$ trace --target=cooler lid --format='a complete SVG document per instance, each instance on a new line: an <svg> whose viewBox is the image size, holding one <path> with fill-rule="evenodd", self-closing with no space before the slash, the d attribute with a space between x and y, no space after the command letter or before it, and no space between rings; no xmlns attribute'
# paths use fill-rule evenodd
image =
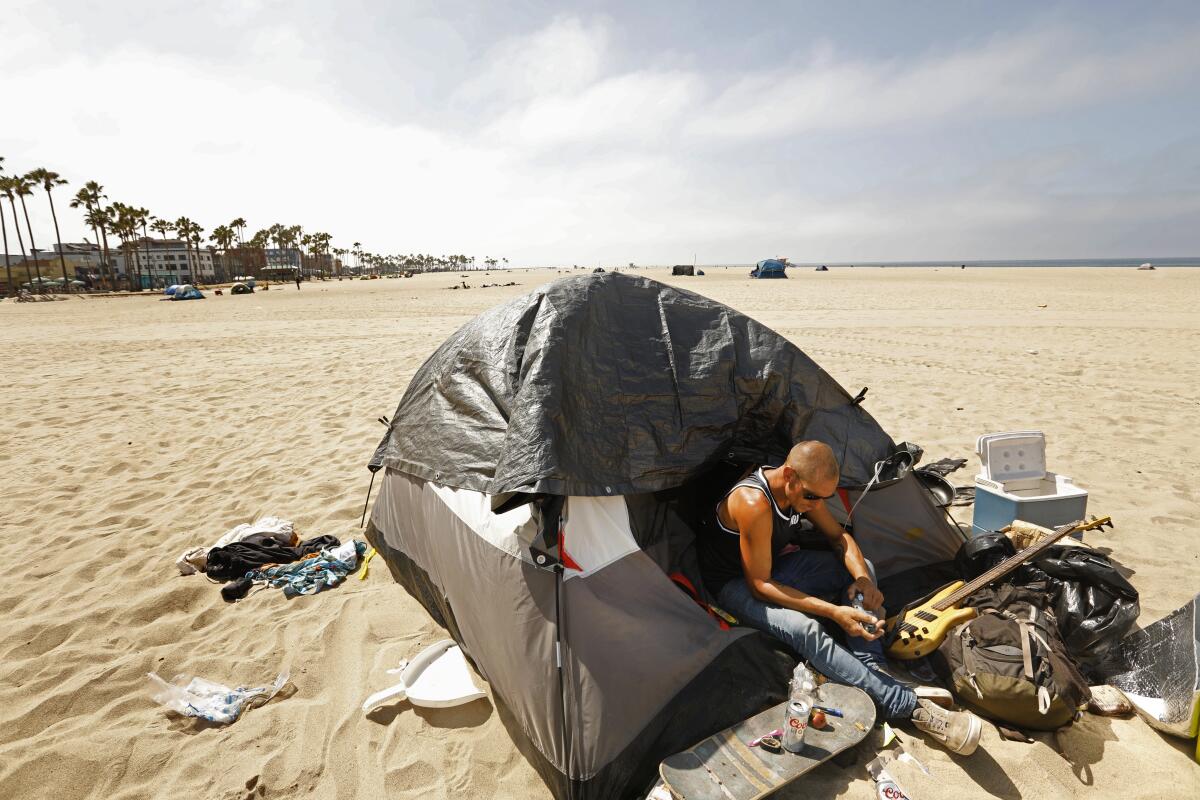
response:
<svg viewBox="0 0 1200 800"><path fill-rule="evenodd" d="M1030 479L1041 480L1046 474L1045 451L1045 438L1043 432L1030 430L984 434L978 438L976 449L982 464L981 476L1002 483Z"/></svg>

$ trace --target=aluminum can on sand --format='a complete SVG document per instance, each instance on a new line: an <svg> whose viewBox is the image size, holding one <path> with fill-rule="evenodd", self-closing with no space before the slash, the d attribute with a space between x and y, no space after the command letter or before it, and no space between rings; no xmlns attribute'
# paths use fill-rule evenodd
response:
<svg viewBox="0 0 1200 800"><path fill-rule="evenodd" d="M812 703L804 699L789 701L786 711L781 742L783 748L792 753L798 753L802 751L805 734L808 727Z"/></svg>

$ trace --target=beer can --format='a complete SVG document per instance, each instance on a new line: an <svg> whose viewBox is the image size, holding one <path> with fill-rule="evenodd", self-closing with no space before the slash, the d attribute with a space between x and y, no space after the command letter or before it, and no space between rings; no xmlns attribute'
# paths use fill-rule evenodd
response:
<svg viewBox="0 0 1200 800"><path fill-rule="evenodd" d="M812 704L804 700L793 700L787 704L781 741L782 747L792 753L798 753L802 751L805 734L808 726Z"/></svg>

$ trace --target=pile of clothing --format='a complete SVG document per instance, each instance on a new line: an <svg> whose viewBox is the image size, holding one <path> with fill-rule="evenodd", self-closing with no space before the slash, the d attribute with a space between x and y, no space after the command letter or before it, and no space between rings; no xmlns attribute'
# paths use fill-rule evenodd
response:
<svg viewBox="0 0 1200 800"><path fill-rule="evenodd" d="M365 543L353 540L343 545L335 536L324 535L300 541L292 522L274 517L265 517L254 523L240 525L226 533L211 547L193 548L184 552L176 562L183 575L204 571L211 580L227 582L221 591L224 598L231 602L245 597L255 584L282 589L286 597L314 594L325 588L335 586L356 569L366 549Z"/></svg>
<svg viewBox="0 0 1200 800"><path fill-rule="evenodd" d="M326 588L335 586L356 570L360 559L366 549L365 542L351 541L341 546L334 538L334 545L286 563L278 562L250 570L225 585L220 592L226 601L233 602L246 596L254 585L258 584L282 589L285 597L314 594ZM327 540L334 537L320 537Z"/></svg>
<svg viewBox="0 0 1200 800"><path fill-rule="evenodd" d="M271 516L266 516L253 523L240 524L227 532L211 546L194 547L184 551L175 562L182 575L188 575L207 571L207 562L209 551L261 535L265 535L287 546L293 546L299 544L292 521Z"/></svg>

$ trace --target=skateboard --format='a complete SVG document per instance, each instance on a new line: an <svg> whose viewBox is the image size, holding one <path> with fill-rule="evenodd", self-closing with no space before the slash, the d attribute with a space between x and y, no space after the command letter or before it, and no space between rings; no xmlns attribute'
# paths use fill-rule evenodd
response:
<svg viewBox="0 0 1200 800"><path fill-rule="evenodd" d="M865 739L875 722L876 710L869 696L860 689L826 682L819 688L816 704L841 711L841 717L828 714L825 728L808 727L801 753L772 752L760 746L749 747L749 742L783 726L786 701L705 739L689 749L666 758L660 765L660 777L672 796L681 800L760 800Z"/></svg>

